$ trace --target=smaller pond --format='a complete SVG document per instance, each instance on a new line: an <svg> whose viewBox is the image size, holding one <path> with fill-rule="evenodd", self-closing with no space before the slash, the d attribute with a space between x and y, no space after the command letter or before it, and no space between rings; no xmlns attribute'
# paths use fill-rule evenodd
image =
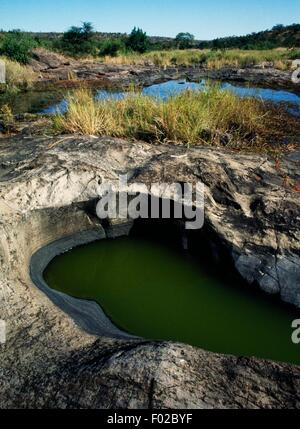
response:
<svg viewBox="0 0 300 429"><path fill-rule="evenodd" d="M276 103L287 103L300 108L300 97L291 92L280 90L276 90L246 86L240 86L224 82L220 83L221 89L230 91L242 98L249 97L253 97ZM206 85L207 81L203 80L199 83L191 82L184 80L172 80L163 83L157 84L147 87L142 90L142 94L146 96L150 96L164 101L173 96L187 90L195 91L198 90L204 90ZM133 93L128 92L119 91L97 90L95 98L99 100L114 99L122 99ZM64 112L67 110L67 102L63 99L58 103L41 110L41 113L52 114L56 113L57 111ZM289 107L290 112L295 114L300 115L300 110L298 111L297 107Z"/></svg>
<svg viewBox="0 0 300 429"><path fill-rule="evenodd" d="M138 336L150 339L178 341L216 352L241 356L253 356L274 360L300 364L300 346L294 345L291 340L292 331L291 326L293 320L299 318L298 312L292 308L274 300L259 291L255 292L234 278L227 277L213 265L208 270L208 264L194 259L164 243L150 239L130 237L95 242L75 249L55 258L44 272L44 278L50 287L75 297L97 301L112 321L119 327L128 332Z"/></svg>

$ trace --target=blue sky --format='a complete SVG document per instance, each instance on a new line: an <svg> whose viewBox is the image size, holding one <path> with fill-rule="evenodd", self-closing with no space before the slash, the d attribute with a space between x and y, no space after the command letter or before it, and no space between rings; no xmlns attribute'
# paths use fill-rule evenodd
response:
<svg viewBox="0 0 300 429"><path fill-rule="evenodd" d="M194 34L199 39L210 39L230 35L239 35L270 28L276 24L289 24L300 21L300 0L184 0L27 0L0 0L0 28L5 30L17 28L34 31L63 31L72 25L78 25L83 21L92 21L97 31L112 32L130 32L134 25L141 27L150 35L174 36L180 31L188 31Z"/></svg>

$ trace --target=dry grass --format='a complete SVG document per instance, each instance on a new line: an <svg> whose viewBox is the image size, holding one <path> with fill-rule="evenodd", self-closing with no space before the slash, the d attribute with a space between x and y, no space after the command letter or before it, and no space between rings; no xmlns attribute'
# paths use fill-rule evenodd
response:
<svg viewBox="0 0 300 429"><path fill-rule="evenodd" d="M67 115L57 115L55 118L55 122L58 127L72 133L77 133L87 135L103 134L112 122L112 118L110 118L110 112L103 110L94 100L91 91L86 89L78 89L68 96L68 100L69 106Z"/></svg>
<svg viewBox="0 0 300 429"><path fill-rule="evenodd" d="M4 60L6 67L6 82L8 89L13 90L19 88L26 89L31 87L37 79L37 76L30 66L21 65L20 63L10 60L6 58L1 58Z"/></svg>
<svg viewBox="0 0 300 429"><path fill-rule="evenodd" d="M247 51L238 49L222 51L202 50L192 50L153 51L142 55L131 53L120 55L116 57L111 57L107 56L103 58L104 62L112 64L143 65L155 65L159 67L178 66L192 66L201 65L213 69L217 69L228 66L245 68L254 66L266 62L271 62L277 69L285 70L290 68L290 60L300 56L300 51L283 49L265 50L252 50Z"/></svg>
<svg viewBox="0 0 300 429"><path fill-rule="evenodd" d="M115 100L95 101L91 92L86 89L80 89L69 95L69 111L65 114L58 114L53 118L55 129L60 132L104 136L121 137L159 143L167 143L191 145L203 144L224 145L234 148L249 147L261 149L285 137L283 130L287 129L284 113L255 99L241 99L228 91L221 91L219 87L214 85L209 85L205 91L186 91L163 102L156 99L138 94L130 94L122 100ZM294 123L291 127L292 134ZM286 124L284 129L282 123Z"/></svg>
<svg viewBox="0 0 300 429"><path fill-rule="evenodd" d="M15 119L11 109L7 104L4 104L0 109L0 119L1 125L5 133L7 133L11 131L14 127Z"/></svg>

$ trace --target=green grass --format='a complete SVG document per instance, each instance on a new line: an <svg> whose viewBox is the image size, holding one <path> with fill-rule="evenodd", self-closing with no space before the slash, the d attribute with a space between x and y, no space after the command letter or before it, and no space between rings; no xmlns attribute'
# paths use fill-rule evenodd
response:
<svg viewBox="0 0 300 429"><path fill-rule="evenodd" d="M212 84L206 87L205 91L186 91L163 102L153 98L143 96L139 93L131 95L122 100L113 100L95 101L90 90L80 89L75 91L68 96L69 110L64 114L57 114L53 119L55 129L61 133L74 133L78 134L119 137L158 143L167 143L191 145L203 144L224 145L234 148L244 146L261 148L270 143L278 142L289 133L289 127L292 134L296 129L296 119L289 125L289 121L284 116L283 111L254 98L241 99L228 91L221 91L220 87Z"/></svg>
<svg viewBox="0 0 300 429"><path fill-rule="evenodd" d="M103 62L115 64L148 65L154 64L159 67L176 66L184 65L186 66L201 65L212 69L216 69L228 66L245 68L257 65L266 62L272 62L275 68L286 70L290 68L290 60L300 57L300 50L290 50L282 48L283 49L263 50L237 50L239 49L221 51L205 50L182 50L160 51L149 52L141 55L132 53L124 54L114 57L107 56L102 58Z"/></svg>

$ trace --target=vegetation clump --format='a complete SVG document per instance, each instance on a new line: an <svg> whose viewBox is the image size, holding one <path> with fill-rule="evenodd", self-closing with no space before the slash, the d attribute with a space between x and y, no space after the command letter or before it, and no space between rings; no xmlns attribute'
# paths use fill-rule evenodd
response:
<svg viewBox="0 0 300 429"><path fill-rule="evenodd" d="M101 56L116 57L120 51L124 51L125 47L124 43L119 39L108 39L102 43L100 48L99 55Z"/></svg>
<svg viewBox="0 0 300 429"><path fill-rule="evenodd" d="M178 49L191 49L194 45L195 36L188 32L184 33L182 32L177 35L175 39L175 42Z"/></svg>
<svg viewBox="0 0 300 429"><path fill-rule="evenodd" d="M293 48L300 47L300 24L294 24L286 26L279 24L275 25L272 29L254 33L243 36L235 36L215 39L208 42L202 42L197 46L200 48L225 49L235 49L258 50L273 49L281 47Z"/></svg>
<svg viewBox="0 0 300 429"><path fill-rule="evenodd" d="M66 54L76 57L87 55L97 55L97 44L94 31L93 26L90 22L84 22L81 27L72 26L68 31L64 33L62 38L56 42L56 47Z"/></svg>
<svg viewBox="0 0 300 429"><path fill-rule="evenodd" d="M261 149L270 144L279 143L284 137L282 124L287 122L283 112L254 98L240 99L230 92L221 90L219 86L209 84L204 91L187 91L172 97L165 101L135 93L130 93L121 100L95 100L92 93L86 89L80 89L70 94L68 98L68 111L64 114L58 114L53 118L55 129L60 132L104 136L123 137L157 143L167 143L191 145L203 144L218 145L224 145L234 148L244 147ZM295 132L296 120L291 127L291 133ZM285 130L288 134L286 125Z"/></svg>
<svg viewBox="0 0 300 429"><path fill-rule="evenodd" d="M0 132L8 133L14 130L15 121L14 116L10 107L6 104L0 108Z"/></svg>
<svg viewBox="0 0 300 429"><path fill-rule="evenodd" d="M18 30L14 30L5 34L0 43L0 55L5 56L11 60L16 61L22 64L27 64L31 57L31 52L33 48L37 46L37 42L27 33L22 32Z"/></svg>
<svg viewBox="0 0 300 429"><path fill-rule="evenodd" d="M149 42L147 34L141 29L139 28L134 27L134 28L126 41L126 47L130 50L140 53L145 53L149 47Z"/></svg>

